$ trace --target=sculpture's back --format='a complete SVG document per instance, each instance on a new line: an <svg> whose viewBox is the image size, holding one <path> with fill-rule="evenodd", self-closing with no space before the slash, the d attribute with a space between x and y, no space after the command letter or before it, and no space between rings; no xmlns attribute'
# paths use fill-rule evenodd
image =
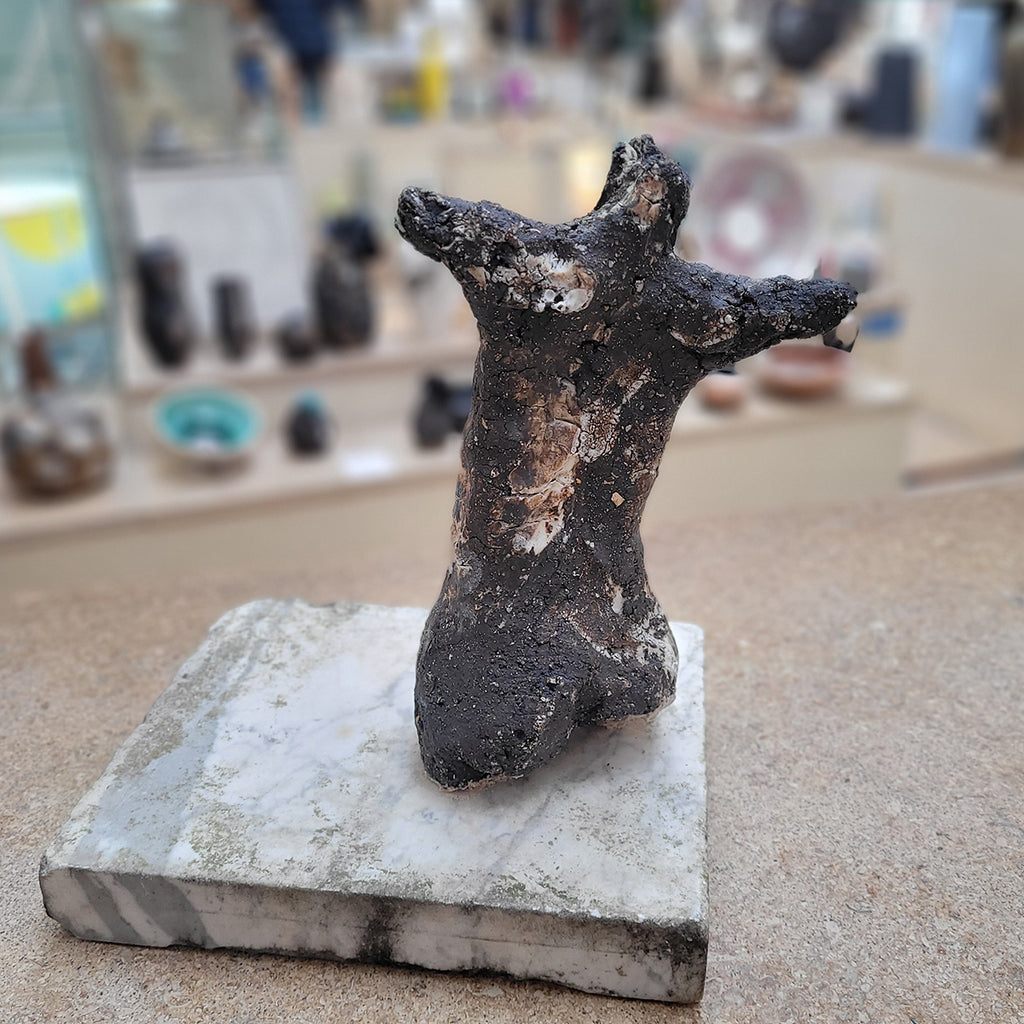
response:
<svg viewBox="0 0 1024 1024"><path fill-rule="evenodd" d="M416 717L424 766L447 789L524 775L559 753L575 726L655 713L673 698L678 655L664 615L648 586L639 531L640 519L679 405L695 382L709 372L790 337L811 336L833 328L855 304L853 290L830 281L750 281L684 262L674 254L674 239L688 203L689 184L679 167L643 136L617 148L604 192L593 214L557 227L531 221L489 203L468 203L408 189L399 202L398 227L419 250L447 265L462 286L480 326L481 344L475 371L473 412L466 427L453 533L455 556L424 631L417 665Z"/></svg>

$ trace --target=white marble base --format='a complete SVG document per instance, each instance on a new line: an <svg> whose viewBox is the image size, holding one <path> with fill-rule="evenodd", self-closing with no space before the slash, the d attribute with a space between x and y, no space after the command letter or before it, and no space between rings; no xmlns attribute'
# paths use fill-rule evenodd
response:
<svg viewBox="0 0 1024 1024"><path fill-rule="evenodd" d="M674 625L681 662L677 700L656 719L577 734L566 753L526 780L453 795L437 788L421 769L412 718L413 663L425 614L422 609L353 605L314 607L301 602L264 600L236 609L221 618L76 809L42 860L40 879L47 912L80 938L156 946L183 944L408 964L443 970L491 970L624 997L690 1002L702 996L707 946L707 900L702 633L693 625Z"/></svg>

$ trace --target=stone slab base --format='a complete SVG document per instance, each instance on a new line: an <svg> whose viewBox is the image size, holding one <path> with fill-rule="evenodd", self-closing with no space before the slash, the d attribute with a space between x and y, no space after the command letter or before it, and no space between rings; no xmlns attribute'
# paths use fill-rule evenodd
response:
<svg viewBox="0 0 1024 1024"><path fill-rule="evenodd" d="M86 939L163 947L178 944L414 965L438 970L493 971L624 997L692 1003L702 996L707 948L707 901L702 634L696 626L674 624L681 664L676 702L655 719L579 733L564 754L528 779L470 792L444 793L425 776L420 764L412 718L413 666L425 610L264 600L240 607L219 620L77 808L43 858L39 875L47 912L71 932Z"/></svg>

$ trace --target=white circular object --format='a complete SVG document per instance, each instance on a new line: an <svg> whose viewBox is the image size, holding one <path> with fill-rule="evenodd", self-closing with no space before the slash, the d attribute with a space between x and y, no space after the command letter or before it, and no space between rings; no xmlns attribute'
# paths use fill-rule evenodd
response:
<svg viewBox="0 0 1024 1024"><path fill-rule="evenodd" d="M778 150L758 147L731 151L711 160L697 174L686 224L689 232L698 243L700 259L715 268L726 272L759 277L783 274L806 276L815 264L811 248L813 217L811 193L797 167Z"/></svg>
<svg viewBox="0 0 1024 1024"><path fill-rule="evenodd" d="M765 246L769 231L764 212L757 204L751 201L745 201L734 205L724 212L721 226L723 234L733 248L744 252L757 253Z"/></svg>

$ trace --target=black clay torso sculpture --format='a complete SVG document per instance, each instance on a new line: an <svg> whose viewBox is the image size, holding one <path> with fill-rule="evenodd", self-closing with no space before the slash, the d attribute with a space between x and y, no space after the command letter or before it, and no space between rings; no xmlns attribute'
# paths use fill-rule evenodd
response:
<svg viewBox="0 0 1024 1024"><path fill-rule="evenodd" d="M726 275L676 257L673 242L688 205L689 185L683 171L645 136L618 146L596 210L563 226L534 222L488 202L472 203L410 188L401 194L397 222L400 232L423 253L444 263L459 281L479 324L481 341L475 369L473 409L465 433L453 528L455 556L423 633L417 664L415 707L421 753L427 773L445 789L525 775L560 752L575 727L655 713L673 699L678 656L666 618L648 585L638 525L678 408L693 385L707 374L789 338L814 336L835 327L856 304L852 288L829 280L751 279Z"/></svg>

